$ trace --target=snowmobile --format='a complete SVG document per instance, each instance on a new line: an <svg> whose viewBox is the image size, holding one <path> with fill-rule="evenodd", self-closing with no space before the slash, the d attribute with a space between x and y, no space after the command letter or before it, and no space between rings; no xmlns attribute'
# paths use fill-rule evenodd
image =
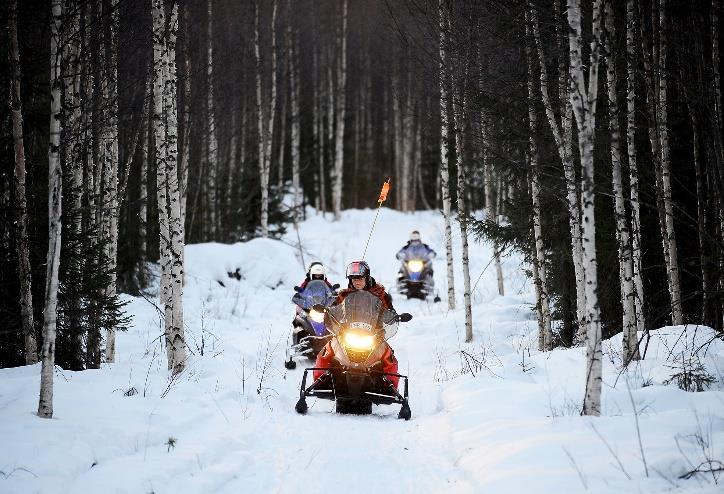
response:
<svg viewBox="0 0 724 494"><path fill-rule="evenodd" d="M402 264L398 273L397 284L398 291L402 294L406 295L407 299L414 298L425 300L429 294L434 291L434 282L431 268L432 264L427 250L422 243L419 248L410 247L405 250L401 260ZM440 302L439 297L435 296L435 302Z"/></svg>
<svg viewBox="0 0 724 494"><path fill-rule="evenodd" d="M350 293L341 304L325 309L325 323L333 337L330 344L335 354L330 367L314 367L305 369L300 388L300 396L294 410L305 415L308 409L306 398L313 397L335 401L337 413L371 414L372 404L381 405L400 404L399 418L410 420L411 414L408 399L408 377L400 374L384 372L382 359L390 350L386 342L396 333L399 322L407 322L413 318L409 313L398 314L393 310L385 309L379 299L365 290ZM308 372L319 375L310 386L306 386ZM397 386L401 378L404 382L403 394L399 392ZM325 308L314 306L319 312Z"/></svg>
<svg viewBox="0 0 724 494"><path fill-rule="evenodd" d="M295 287L295 294L292 299L296 306L296 315L292 323L292 339L291 346L287 353L287 359L284 366L288 369L296 369L295 357L304 357L314 360L319 352L332 336L325 328L324 319L325 315L323 309L330 305L336 298L335 290L340 285L329 286L324 280L310 280L304 288ZM319 306L323 310L316 310L314 306Z"/></svg>

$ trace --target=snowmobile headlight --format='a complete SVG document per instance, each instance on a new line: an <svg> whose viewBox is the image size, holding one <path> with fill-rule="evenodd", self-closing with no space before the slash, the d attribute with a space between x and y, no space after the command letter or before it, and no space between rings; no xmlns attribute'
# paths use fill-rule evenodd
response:
<svg viewBox="0 0 724 494"><path fill-rule="evenodd" d="M309 312L309 317L315 322L319 323L323 323L324 321L324 314L323 312L319 312L313 309L312 308Z"/></svg>
<svg viewBox="0 0 724 494"><path fill-rule="evenodd" d="M374 335L351 331L346 331L344 334L344 346L354 350L370 350L374 347L375 339Z"/></svg>
<svg viewBox="0 0 724 494"><path fill-rule="evenodd" d="M422 260L414 259L416 260L412 260L408 261L407 266L410 272L421 272L424 266L424 264Z"/></svg>

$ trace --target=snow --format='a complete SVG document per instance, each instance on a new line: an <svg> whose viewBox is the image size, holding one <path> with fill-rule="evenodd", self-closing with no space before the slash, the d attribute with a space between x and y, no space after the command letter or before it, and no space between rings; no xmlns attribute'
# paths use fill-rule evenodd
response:
<svg viewBox="0 0 724 494"><path fill-rule="evenodd" d="M507 296L498 296L490 244L471 243L471 274L473 285L474 342L465 344L461 265L456 265L458 310L447 311L442 217L433 211L405 214L383 208L367 254L374 275L384 286L393 287L398 265L394 255L414 228L438 253L434 275L442 304L395 299L396 309L414 314L391 341L400 362L400 371L410 376L410 403L414 417L408 422L397 419L398 406L375 406L371 417L335 415L332 402L310 400L308 416L294 413L302 371L283 368L293 309L289 299L304 273L293 228L280 240L257 239L232 245L213 243L186 246L185 329L191 353L186 372L169 381L156 298L124 297L133 322L128 332L117 334L117 363L81 372L55 370L55 418L46 421L36 416L40 365L0 370L0 492L116 492L120 493L273 492L424 492L485 493L558 492L720 492L724 476L699 475L687 480L678 478L708 459L724 461L724 343L708 328L693 326L666 327L651 332L646 345L646 359L622 372L620 334L604 343L603 417L580 417L586 359L582 347L538 353L532 286L525 276L521 257L511 252L502 259ZM305 263L320 259L327 265L332 282L342 282L345 265L362 254L375 210L346 210L338 223L311 211L299 227ZM685 367L699 366L717 380L704 392L684 392L670 379ZM698 348L699 360L692 363L681 359ZM455 239L456 256L460 253L459 232ZM239 269L240 281L227 276Z"/></svg>

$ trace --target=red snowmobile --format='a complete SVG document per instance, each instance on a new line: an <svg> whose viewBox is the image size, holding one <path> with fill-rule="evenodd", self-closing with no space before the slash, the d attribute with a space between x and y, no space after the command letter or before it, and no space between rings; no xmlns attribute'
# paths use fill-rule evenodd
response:
<svg viewBox="0 0 724 494"><path fill-rule="evenodd" d="M380 299L367 291L360 290L349 294L340 304L327 308L315 305L315 310L324 311L326 327L333 336L329 344L334 355L328 367L315 367L305 369L300 388L300 397L295 407L297 413L306 414L308 409L306 397L335 400L337 413L370 414L373 405L402 404L398 417L409 421L411 414L408 399L408 376L383 371L385 361L392 357L390 348L386 341L396 333L399 322L407 322L413 318L409 313L397 314L393 309L385 309ZM307 388L306 383L308 371L315 374L314 382ZM403 393L398 392L398 383L401 378L404 382Z"/></svg>

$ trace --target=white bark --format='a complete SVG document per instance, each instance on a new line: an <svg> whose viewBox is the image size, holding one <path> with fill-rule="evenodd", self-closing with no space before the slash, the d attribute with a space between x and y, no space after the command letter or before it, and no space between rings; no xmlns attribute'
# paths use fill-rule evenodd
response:
<svg viewBox="0 0 724 494"><path fill-rule="evenodd" d="M301 200L300 169L300 152L301 141L299 96L300 90L300 83L297 46L295 36L290 24L288 29L289 43L289 53L291 96L291 150L292 172L293 206L293 214L295 219L299 221L301 214L300 209L302 205Z"/></svg>
<svg viewBox="0 0 724 494"><path fill-rule="evenodd" d="M460 92L455 98L455 85L450 89L453 96L453 111L455 127L456 158L457 172L457 195L458 219L460 227L462 248L462 260L464 287L465 333L465 341L470 343L473 339L473 334L471 300L471 289L469 269L469 255L467 225L466 192L466 182L464 156L465 152L466 100L466 88L468 67L466 62L464 80L462 84L457 87Z"/></svg>
<svg viewBox="0 0 724 494"><path fill-rule="evenodd" d="M27 202L26 195L26 172L22 112L20 92L20 64L17 34L17 0L11 0L9 20L11 75L10 107L11 113L15 160L14 177L14 202L16 214L16 250L18 257L18 270L20 285L20 296L21 316L24 339L25 362L29 365L34 364L38 361L37 343L34 328L30 262L29 258Z"/></svg>
<svg viewBox="0 0 724 494"><path fill-rule="evenodd" d="M327 123L326 128L327 134L325 142L328 158L325 162L325 166L329 168L334 166L335 140L335 103L336 93L334 83L333 60L334 59L331 47L327 52L326 67L326 87L327 99L326 103ZM329 170L330 182L334 182L334 169ZM330 188L333 188L333 183L330 183ZM322 199L326 202L326 198Z"/></svg>
<svg viewBox="0 0 724 494"><path fill-rule="evenodd" d="M586 337L587 357L586 390L582 414L598 416L601 410L602 358L600 312L598 301L596 247L595 231L596 227L594 201L595 197L594 166L593 158L595 133L596 109L598 90L599 48L601 33L601 0L594 0L592 16L592 36L588 67L589 81L586 87L584 64L581 45L583 37L580 0L568 0L570 72L572 82L571 101L578 130L578 137L581 160L581 174L583 183L581 200L582 204L582 229L584 273L586 285Z"/></svg>
<svg viewBox="0 0 724 494"><path fill-rule="evenodd" d="M207 0L207 55L206 78L207 85L206 106L207 128L208 138L206 178L207 202L206 206L209 220L208 229L210 240L218 240L219 232L219 221L217 189L219 161L218 156L218 143L214 97L213 38L213 0Z"/></svg>
<svg viewBox="0 0 724 494"><path fill-rule="evenodd" d="M255 30L256 86L257 122L258 136L258 155L260 174L261 196L261 234L264 238L268 237L269 180L271 165L272 144L274 131L274 119L276 111L277 85L276 21L277 11L277 2L274 0L272 9L271 30L271 74L269 107L265 115L262 94L262 66L260 52L259 28L260 6L257 0L255 7ZM267 121L266 126L264 120L266 115Z"/></svg>
<svg viewBox="0 0 724 494"><path fill-rule="evenodd" d="M440 58L439 67L440 102L441 124L440 155L440 185L445 227L446 260L447 266L448 306L449 310L455 309L454 275L453 267L452 234L450 220L451 212L449 178L449 161L448 140L450 126L448 120L448 101L449 69L446 57L447 44L448 14L443 0L439 0L439 54Z"/></svg>
<svg viewBox="0 0 724 494"><path fill-rule="evenodd" d="M622 323L624 358L625 364L638 357L637 344L637 328L635 322L635 296L633 278L633 266L628 221L626 215L622 176L621 159L622 155L618 117L619 111L616 88L617 84L617 76L613 45L616 38L615 17L611 0L606 0L605 11L605 39L606 67L608 98L608 114L610 137L610 146L612 169L612 183L614 195L614 209L616 224L616 236L618 247L620 286L622 309Z"/></svg>
<svg viewBox="0 0 724 494"><path fill-rule="evenodd" d="M665 248L668 252L669 264L669 269L672 323L676 325L683 324L683 315L681 303L681 293L678 260L678 251L675 234L673 205L671 189L671 171L668 120L667 34L667 0L660 0L659 13L660 17L659 26L659 64L658 68L659 82L658 103L657 107L658 113L657 120L659 128L658 133L660 141L661 163L661 184L663 196L665 219Z"/></svg>
<svg viewBox="0 0 724 494"><path fill-rule="evenodd" d="M534 237L535 269L537 276L535 277L539 326L539 351L548 351L552 349L552 333L550 307L550 300L548 288L546 259L542 228L541 216L539 159L537 145L537 111L535 107L534 75L535 71L533 50L531 44L535 41L531 39L531 25L537 25L533 10L529 8L526 12L526 53L528 73L527 82L528 104L529 143L528 156L530 171L533 233ZM545 67L541 63L541 74L545 73Z"/></svg>
<svg viewBox="0 0 724 494"><path fill-rule="evenodd" d="M60 260L62 221L62 173L60 157L61 109L61 90L62 80L60 70L60 38L62 9L60 0L52 0L52 6L50 52L50 72L51 92L49 162L49 198L48 202L49 244L47 258L43 337L42 363L38 415L42 418L53 418L53 388L57 311L58 273Z"/></svg>
<svg viewBox="0 0 724 494"><path fill-rule="evenodd" d="M156 153L157 178L162 274L162 297L165 307L165 335L167 350L168 369L174 374L182 373L186 364L186 349L183 325L183 273L184 219L181 215L181 200L178 173L178 149L177 138L178 124L177 111L176 33L178 25L178 6L174 3L166 19L163 0L153 0L152 9L154 44L154 132Z"/></svg>
<svg viewBox="0 0 724 494"><path fill-rule="evenodd" d="M332 197L334 218L337 222L341 217L342 196L344 157L344 139L345 123L346 101L346 79L347 69L346 65L347 55L347 32L348 0L343 0L342 11L342 27L338 44L340 51L337 63L336 107L335 112L336 121L335 130L335 139L334 164L332 182Z"/></svg>
<svg viewBox="0 0 724 494"><path fill-rule="evenodd" d="M288 59L282 60L282 67L284 67L282 74L282 79L283 83L281 89L281 97L282 101L279 122L280 129L277 165L277 194L282 194L284 183L285 156L287 121L287 117L288 91L287 82L290 75L288 65Z"/></svg>
<svg viewBox="0 0 724 494"><path fill-rule="evenodd" d="M107 232L106 260L111 277L109 285L106 289L106 295L111 298L116 297L116 276L118 241L118 224L120 211L118 196L118 166L119 162L118 131L118 94L117 71L117 37L119 23L118 0L112 0L110 4L110 28L107 34L106 45L106 62L110 64L106 69L106 91L105 110L106 114L104 134L105 141L104 166L104 216ZM115 327L106 327L106 341L105 356L106 362L115 362Z"/></svg>
<svg viewBox="0 0 724 494"><path fill-rule="evenodd" d="M637 64L636 57L636 17L635 0L627 0L627 110L627 149L629 169L631 214L631 243L633 266L633 274L635 293L635 312L637 332L643 332L645 328L645 319L643 311L644 301L642 274L641 232L640 215L640 208L638 184L638 171L635 141L636 119L636 97L635 93Z"/></svg>
<svg viewBox="0 0 724 494"><path fill-rule="evenodd" d="M323 85L323 76L320 72L319 65L319 57L316 47L313 53L314 97L313 128L314 138L315 154L317 161L316 188L315 186L316 195L315 202L318 214L326 210L325 190L324 159L325 142L324 133L323 102L323 97L321 94L321 89Z"/></svg>

